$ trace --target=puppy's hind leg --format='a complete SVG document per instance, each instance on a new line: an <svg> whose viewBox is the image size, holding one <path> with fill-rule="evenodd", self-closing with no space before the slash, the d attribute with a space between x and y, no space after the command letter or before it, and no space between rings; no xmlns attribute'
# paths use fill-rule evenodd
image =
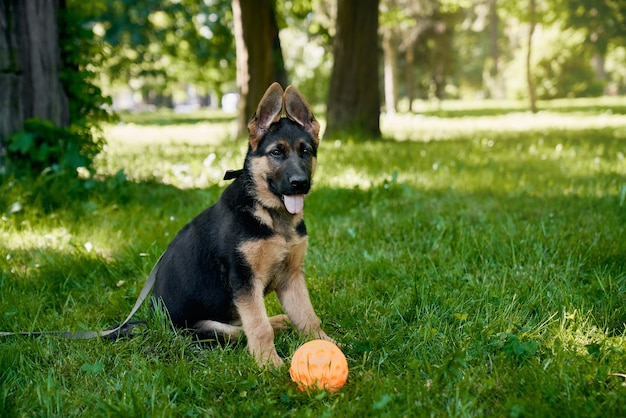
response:
<svg viewBox="0 0 626 418"><path fill-rule="evenodd" d="M284 332L291 328L291 323L288 316L284 314L279 314L281 315L276 315L269 318L270 323L275 333Z"/></svg>
<svg viewBox="0 0 626 418"><path fill-rule="evenodd" d="M243 329L239 326L233 325L211 320L203 320L195 323L193 329L193 331L199 334L211 335L212 334L216 336L221 341L228 343L237 341L243 334Z"/></svg>

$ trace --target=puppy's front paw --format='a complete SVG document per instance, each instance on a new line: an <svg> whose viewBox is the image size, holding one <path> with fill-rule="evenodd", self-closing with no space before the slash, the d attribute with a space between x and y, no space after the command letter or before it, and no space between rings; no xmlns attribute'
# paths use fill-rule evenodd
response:
<svg viewBox="0 0 626 418"><path fill-rule="evenodd" d="M287 315L281 314L283 315L277 315L269 318L271 325L275 333L278 332L283 332L289 330L291 327L291 323Z"/></svg>
<svg viewBox="0 0 626 418"><path fill-rule="evenodd" d="M331 342L335 344L337 344L335 340L328 336L325 332L321 330L314 334L317 339L319 339Z"/></svg>
<svg viewBox="0 0 626 418"><path fill-rule="evenodd" d="M280 368L284 363L284 362L277 353L275 349L265 352L255 353L255 359L258 366L263 368L266 367Z"/></svg>

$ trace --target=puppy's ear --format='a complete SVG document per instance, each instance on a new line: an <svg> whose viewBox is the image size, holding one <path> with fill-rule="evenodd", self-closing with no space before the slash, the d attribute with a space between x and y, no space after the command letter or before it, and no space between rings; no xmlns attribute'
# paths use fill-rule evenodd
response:
<svg viewBox="0 0 626 418"><path fill-rule="evenodd" d="M285 98L284 100L285 112L288 118L294 121L300 125L312 136L316 146L319 144L319 133L320 127L319 123L315 118L306 100L300 92L294 86L288 86L286 89L284 94Z"/></svg>
<svg viewBox="0 0 626 418"><path fill-rule="evenodd" d="M279 83L275 82L267 89L260 102L254 115L248 124L249 140L252 149L255 150L271 124L279 120L283 110L283 90Z"/></svg>

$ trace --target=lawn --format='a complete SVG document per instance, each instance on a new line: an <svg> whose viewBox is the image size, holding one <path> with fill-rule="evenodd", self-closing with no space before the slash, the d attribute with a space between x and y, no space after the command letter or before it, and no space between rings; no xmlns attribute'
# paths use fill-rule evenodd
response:
<svg viewBox="0 0 626 418"><path fill-rule="evenodd" d="M626 118L623 106L573 101L560 103L537 115L451 107L415 115L386 116L382 120L385 141L349 136L322 139L315 185L305 207L310 241L306 270L312 300L328 334L340 342L350 367L349 381L341 391L301 393L290 380L287 369L259 370L242 343L224 347L207 346L171 329L163 315L144 306L136 316L149 322L133 339L72 341L54 337L0 339L0 408L3 416L443 416L626 416ZM233 138L232 114L154 115L123 115L124 123L106 128L108 145L98 161L98 179L87 193L5 177L0 187L0 331L86 330L103 329L125 319L155 261L176 233L189 220L217 199L227 183L221 180L224 171L241 167L247 143ZM278 352L287 360L304 340L291 332L277 337ZM276 296L267 297L269 313L281 312Z"/></svg>

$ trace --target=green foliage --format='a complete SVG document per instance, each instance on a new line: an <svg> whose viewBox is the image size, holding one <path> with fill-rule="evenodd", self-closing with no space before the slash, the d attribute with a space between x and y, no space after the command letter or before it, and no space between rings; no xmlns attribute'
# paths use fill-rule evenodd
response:
<svg viewBox="0 0 626 418"><path fill-rule="evenodd" d="M164 107L186 95L185 87L192 85L200 95L221 94L235 89L235 51L231 2L227 0L194 1L118 0L95 0L88 2L70 1L71 8L81 8L91 12L87 28L97 33L105 48L94 55L94 59L107 58L101 75L108 88L132 85L132 90L143 95L144 102ZM496 1L498 20L493 20L488 3L452 0L434 2L427 0L383 0L381 4L380 25L383 33L395 32L395 46L399 54L396 92L402 97L412 90L417 98L439 98L472 97L490 92L515 99L526 96L522 75L523 63L514 57L522 52L529 17L528 2ZM594 96L605 85L604 75L593 72L588 63L591 55L598 53L605 58L624 44L625 31L623 2L612 0L566 0L537 2L538 30L554 25L561 28L559 45L564 56L546 54L537 68L539 92L542 97ZM324 103L328 94L335 4L330 0L290 0L274 2L281 33L285 63L290 79L312 103ZM619 55L604 68L612 91L621 92L626 88L622 60ZM575 42L568 42L570 30L579 30L583 37ZM492 44L490 29L498 27L497 40ZM541 42L534 50L540 52L553 43ZM410 48L414 57L407 61L406 53ZM514 70L504 73L503 69L508 66Z"/></svg>
<svg viewBox="0 0 626 418"><path fill-rule="evenodd" d="M584 33L576 30L561 31L556 25L544 27L541 31L536 32L533 42L532 59L532 71L536 87L537 96L542 99L549 99L573 97L596 97L602 95L604 82L598 78L591 66L591 61L593 52L584 41ZM517 51L505 71L505 76L508 81L508 93L517 99L527 97L526 59L527 45Z"/></svg>
<svg viewBox="0 0 626 418"><path fill-rule="evenodd" d="M71 130L87 138L91 136L94 147L100 148L104 139L101 135L100 124L108 122L113 122L113 117L107 109L112 105L110 97L105 96L98 84L98 71L102 70L104 64L103 45L96 37L88 23L95 6L89 3L76 0L69 0L66 9L60 10L59 23L59 40L61 51L62 65L60 78L69 100Z"/></svg>
<svg viewBox="0 0 626 418"><path fill-rule="evenodd" d="M555 31L553 27L552 30L547 30L538 42L542 46L535 49L534 54L536 63L533 73L537 88L537 96L542 99L550 99L570 97L579 97L600 96L603 92L603 82L597 78L591 66L592 55L593 51L585 46L583 33L570 30L564 31Z"/></svg>
<svg viewBox="0 0 626 418"><path fill-rule="evenodd" d="M96 27L102 39L108 46L106 71L111 81L127 84L132 80L139 81L143 93L155 92L159 94L171 95L173 82L193 83L201 89L221 91L221 84L235 79L235 51L232 27L232 14L230 1L222 0L203 1L187 0L179 1L135 0L98 0L102 12L91 15L91 23Z"/></svg>
<svg viewBox="0 0 626 418"><path fill-rule="evenodd" d="M612 45L623 45L626 41L626 5L623 1L613 0L565 0L554 3L559 6L563 6L565 18L564 26L577 28L583 30L586 36L584 42L593 46L596 51L604 56Z"/></svg>
<svg viewBox="0 0 626 418"><path fill-rule="evenodd" d="M37 175L45 170L54 173L63 173L69 177L76 176L78 167L88 167L93 159L97 150L90 138L86 138L67 129L58 127L48 121L39 119L25 120L24 129L15 133L8 138L8 158L10 165L9 169L16 174L33 174Z"/></svg>
<svg viewBox="0 0 626 418"><path fill-rule="evenodd" d="M460 94L465 98L483 97L492 93L497 97L524 98L528 96L524 59L530 14L529 2L502 0L495 2L450 0L437 2L396 0L383 0L380 18L382 32L387 36L395 31L400 34L394 42L399 50L397 91L402 95L412 87L407 85L412 80L420 98L455 98ZM537 1L533 20L538 24L534 39L532 70L536 79L537 93L541 98L599 96L607 85L607 80L611 81L610 90L620 94L624 90L623 59L617 59L604 67L589 65L592 57L597 63L615 53L623 55L619 48L626 43L626 2L612 0L554 1ZM412 39L418 39L414 46L415 63L408 62L404 53L411 44ZM413 77L407 77L408 71L414 71ZM551 32L545 37L542 32Z"/></svg>
<svg viewBox="0 0 626 418"><path fill-rule="evenodd" d="M325 103L327 99L332 67L332 26L334 17L332 13L333 6L329 0L294 0L296 1L276 2L276 16L280 30L281 47L290 84L297 86L311 104L318 104Z"/></svg>
<svg viewBox="0 0 626 418"><path fill-rule="evenodd" d="M137 315L149 325L133 339L70 341L55 337L3 339L0 345L0 407L6 416L56 415L133 416L499 416L625 416L626 300L626 216L623 195L626 185L625 116L601 114L604 101L571 101L567 114L549 110L539 115L470 116L449 118L423 116L384 122L386 133L406 140L366 140L349 135L322 139L315 187L305 203L309 246L306 267L309 292L326 330L341 343L351 369L347 385L337 392L299 392L285 369L258 370L242 342L224 347L201 344L170 328L164 315L144 306ZM121 320L130 309L154 262L181 227L217 198L227 183L219 180L224 168L239 168L246 144L207 132L207 125L180 124L166 126L163 114L154 126L125 124L109 131L109 157L96 166L100 175L112 176L120 166L127 166L130 180L44 215L34 206L23 205L19 212L2 208L0 235L0 330L103 329ZM276 337L278 352L287 359L304 340L291 331ZM280 312L277 297L267 297L269 315ZM0 200L16 190L0 189ZM187 181L206 176L203 184ZM209 152L216 157L203 165Z"/></svg>
<svg viewBox="0 0 626 418"><path fill-rule="evenodd" d="M502 350L503 354L520 362L531 359L536 355L540 347L540 343L537 341L523 336L521 337L513 333L501 332L493 336L490 343L491 347ZM533 328L526 327L526 332L530 331Z"/></svg>

